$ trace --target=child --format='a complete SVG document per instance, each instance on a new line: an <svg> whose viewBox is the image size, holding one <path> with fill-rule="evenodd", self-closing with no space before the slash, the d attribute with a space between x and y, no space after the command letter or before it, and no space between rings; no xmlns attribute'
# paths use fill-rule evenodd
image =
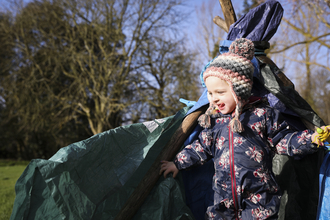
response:
<svg viewBox="0 0 330 220"><path fill-rule="evenodd" d="M210 106L206 113L199 118L199 124L205 128L199 135L198 139L178 153L174 162L162 161L160 173L164 172L164 177L172 171L174 177L178 174L179 170L186 169L194 165L201 164L213 158L214 162L215 172L213 179L214 205L207 208L205 219L277 219L281 195L279 188L272 171L272 159L275 153L288 155L299 159L308 154L314 153L318 148L311 142L317 134L309 130L301 131L296 131L292 129L277 110L267 106L265 100L251 96L254 67L251 62L254 54L254 46L251 40L243 39L238 39L231 44L229 52L220 55L212 61L203 74L203 78L207 87ZM322 145L319 141L315 142Z"/></svg>

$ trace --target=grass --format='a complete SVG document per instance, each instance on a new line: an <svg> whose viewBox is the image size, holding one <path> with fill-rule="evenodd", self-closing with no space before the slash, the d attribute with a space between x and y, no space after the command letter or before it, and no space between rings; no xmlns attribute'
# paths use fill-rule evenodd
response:
<svg viewBox="0 0 330 220"><path fill-rule="evenodd" d="M29 162L23 161L16 161L0 160L0 215L0 220L9 220L12 211L13 205L15 198L15 184L18 178L19 178L26 167L28 163Z"/></svg>

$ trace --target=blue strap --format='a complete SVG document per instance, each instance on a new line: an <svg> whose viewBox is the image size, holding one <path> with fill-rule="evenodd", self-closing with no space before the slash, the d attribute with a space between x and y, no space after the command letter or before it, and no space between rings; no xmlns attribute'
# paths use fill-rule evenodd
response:
<svg viewBox="0 0 330 220"><path fill-rule="evenodd" d="M181 98L180 97L179 101L184 104L186 104L187 107L191 107L195 105L196 103L196 101L191 101Z"/></svg>

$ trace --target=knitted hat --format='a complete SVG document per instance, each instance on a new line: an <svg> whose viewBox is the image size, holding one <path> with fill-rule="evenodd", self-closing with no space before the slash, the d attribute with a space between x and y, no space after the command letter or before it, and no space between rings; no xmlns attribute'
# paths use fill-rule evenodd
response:
<svg viewBox="0 0 330 220"><path fill-rule="evenodd" d="M254 45L252 41L244 38L240 38L235 40L230 46L228 52L220 55L213 60L206 69L203 74L203 80L205 81L208 77L213 76L217 77L225 81L230 85L236 104L235 115L233 119L230 124L234 132L242 132L243 128L239 119L243 106L247 103L251 93L253 81L253 77L254 67L251 61L254 55Z"/></svg>

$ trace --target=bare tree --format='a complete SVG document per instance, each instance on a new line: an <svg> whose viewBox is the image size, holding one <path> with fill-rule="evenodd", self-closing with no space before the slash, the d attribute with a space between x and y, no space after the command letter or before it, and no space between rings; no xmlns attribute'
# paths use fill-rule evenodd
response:
<svg viewBox="0 0 330 220"><path fill-rule="evenodd" d="M329 100L330 94L330 79L329 81L330 72L322 68L318 69L320 70L316 70L315 74L313 76L314 80L312 82L314 83L312 92L314 101L316 106L317 106L319 116L324 120L326 124L330 124L330 98Z"/></svg>
<svg viewBox="0 0 330 220"><path fill-rule="evenodd" d="M136 69L136 72L142 73L137 78L137 88L144 103L148 103L147 108L149 113L151 113L147 119L156 118L161 118L166 117L170 114L173 114L178 110L172 106L178 105L182 107L177 101L181 98L192 100L197 100L201 94L200 89L197 85L199 84L198 79L198 75L199 69L196 68L195 63L195 54L191 53L184 45L185 40L180 40L176 42L169 41L160 37L156 37L144 43L140 50L141 57L140 55L139 63L141 63L140 67Z"/></svg>
<svg viewBox="0 0 330 220"><path fill-rule="evenodd" d="M329 57L329 50L330 46L329 42L330 32L329 20L330 10L325 1L298 1L292 1L293 5L291 13L286 13L280 29L280 34L277 35L275 47L268 53L272 56L279 54L286 59L280 59L280 65L288 67L285 71L286 73L296 77L296 88L316 112L320 112L321 106L316 102L314 85L319 84L316 80L320 79L315 75L318 70L323 69L325 73L329 73L330 68Z"/></svg>
<svg viewBox="0 0 330 220"><path fill-rule="evenodd" d="M212 59L219 53L219 49L220 41L224 39L225 31L220 28L214 24L213 19L216 16L221 16L222 12L218 1L209 1L206 3L203 2L200 8L196 8L196 12L198 19L198 25L196 31L196 46L198 50L202 56L201 60L208 60L208 61Z"/></svg>
<svg viewBox="0 0 330 220"><path fill-rule="evenodd" d="M194 96L197 87L193 80L189 82L190 92L176 94L178 85L185 84L191 75L188 70L195 71L192 65L188 65L193 58L193 54L182 48L178 42L172 42L171 38L177 35L176 29L185 16L180 10L181 2L176 0L167 2L155 0L126 0L94 1L90 0L62 1L43 1L31 1L27 6L19 9L13 20L13 27L8 29L14 38L15 57L12 68L4 78L4 88L0 96L5 97L6 109L10 109L2 125L6 126L15 124L15 128L20 135L16 140L14 148L26 157L48 157L59 148L82 138L131 122L135 122L154 117L168 116L182 107L175 98L180 94L189 98ZM147 61L158 67L148 70ZM161 79L157 86L151 85L155 78ZM153 60L147 60L149 53ZM138 116L137 108L142 116ZM160 56L161 60L153 59ZM42 144L43 151L39 149Z"/></svg>
<svg viewBox="0 0 330 220"><path fill-rule="evenodd" d="M11 27L12 27L11 22L11 18L10 14L2 12L0 14L0 44L2 49L0 51L0 111L0 122L5 120L7 115L11 110L7 108L9 104L5 102L7 97L5 92L6 78L10 73L13 64L12 61L15 57L14 46L14 40L13 36L10 31ZM14 152L10 151L10 145L14 137L13 132L16 132L7 126L0 126L0 154L6 157L10 157L14 155Z"/></svg>

